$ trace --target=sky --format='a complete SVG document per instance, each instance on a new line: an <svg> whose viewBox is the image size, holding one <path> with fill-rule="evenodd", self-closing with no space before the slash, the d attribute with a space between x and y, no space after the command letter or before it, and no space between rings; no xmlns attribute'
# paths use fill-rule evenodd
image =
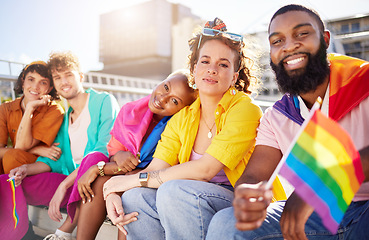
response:
<svg viewBox="0 0 369 240"><path fill-rule="evenodd" d="M103 64L99 62L99 16L104 13L146 1L146 0L25 0L0 0L0 60L6 60L24 63L29 63L35 60L42 60L47 61L50 52L70 50L79 57L83 72L103 69ZM166 0L173 3L179 3L189 7L194 14L206 20L212 20L216 16L222 19L227 25L229 31L240 33L249 33L266 29L271 17L277 9L286 4L296 3L315 8L324 20L350 16L357 14L369 13L369 0L300 0L296 1L276 0L175 0Z"/></svg>

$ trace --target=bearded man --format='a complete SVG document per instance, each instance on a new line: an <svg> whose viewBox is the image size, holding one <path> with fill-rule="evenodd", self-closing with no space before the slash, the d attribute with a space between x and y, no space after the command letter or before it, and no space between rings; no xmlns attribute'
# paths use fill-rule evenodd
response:
<svg viewBox="0 0 369 240"><path fill-rule="evenodd" d="M259 126L255 149L243 174L236 184L233 207L222 210L214 216L209 227L207 239L367 239L367 230L369 219L369 137L365 134L369 132L369 62L341 55L325 53L329 45L330 36L318 14L313 10L300 5L288 5L279 9L271 19L269 27L269 36L271 65L276 74L276 78L279 88L285 95L270 108L266 110ZM319 96L323 99L321 111L337 121L350 135L356 147L359 151L365 177L364 181L347 210L339 227L337 234L331 234L324 226L319 216L310 205L304 202L294 191L286 201L271 203L272 195L270 189L265 189L265 184L261 182L268 180L295 136L314 103Z"/></svg>

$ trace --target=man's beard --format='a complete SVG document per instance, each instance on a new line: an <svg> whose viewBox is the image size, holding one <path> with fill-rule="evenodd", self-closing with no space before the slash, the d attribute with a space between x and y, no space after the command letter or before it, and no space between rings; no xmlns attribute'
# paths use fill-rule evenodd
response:
<svg viewBox="0 0 369 240"><path fill-rule="evenodd" d="M278 85L279 89L282 93L288 93L292 95L297 95L309 92L317 89L318 86L323 83L330 73L329 65L327 59L326 45L322 36L321 37L321 42L318 51L314 56L309 53L303 52L299 52L295 54L303 54L307 55L307 59L308 61L307 65L304 69L292 70L290 76L286 71L283 65L283 61L285 58L282 60L277 65L270 61L270 64L276 75L276 81Z"/></svg>

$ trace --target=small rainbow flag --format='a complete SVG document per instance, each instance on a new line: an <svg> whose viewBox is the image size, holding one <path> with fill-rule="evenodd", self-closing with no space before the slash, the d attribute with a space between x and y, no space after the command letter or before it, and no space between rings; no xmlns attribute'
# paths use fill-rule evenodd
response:
<svg viewBox="0 0 369 240"><path fill-rule="evenodd" d="M314 207L315 211L319 214L325 227L334 234L337 232L340 223L355 194L359 188L364 179L359 153L357 151L350 137L342 127L337 123L323 114L319 109L319 103L316 103L310 112L309 118L305 120L301 127L299 132L290 146L289 149L277 167L271 178L279 172L284 177L295 187L295 192L307 203Z"/></svg>
<svg viewBox="0 0 369 240"><path fill-rule="evenodd" d="M15 182L14 178L9 181L12 192L12 197L13 207L14 205L13 209L13 213L12 213L14 221L14 230L17 226L19 221L19 217L16 210L15 192Z"/></svg>

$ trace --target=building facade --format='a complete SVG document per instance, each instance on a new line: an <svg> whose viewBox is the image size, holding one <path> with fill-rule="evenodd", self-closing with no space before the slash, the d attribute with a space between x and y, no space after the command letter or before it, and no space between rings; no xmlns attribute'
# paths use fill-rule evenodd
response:
<svg viewBox="0 0 369 240"><path fill-rule="evenodd" d="M363 59L369 61L369 13L365 14L360 14L353 16L330 20L326 21L326 25L329 30L334 34L335 39L340 41L347 55Z"/></svg>
<svg viewBox="0 0 369 240"><path fill-rule="evenodd" d="M275 81L275 75L273 71L270 66L269 44L268 37L268 31L261 31L250 34L253 39L254 37L254 42L258 43L260 48L258 51L261 51L260 56L259 63L261 74L260 80L261 82L261 86L255 99L260 100L273 102L281 98L282 94L281 94Z"/></svg>
<svg viewBox="0 0 369 240"><path fill-rule="evenodd" d="M200 19L192 14L190 8L179 4L170 3L165 0L153 0L104 14L100 16L100 47L99 52L100 60L104 65L104 69L100 72L151 79L163 79L171 73L173 61L173 26L182 25L181 33L187 33L193 29L193 25L188 22L192 19ZM187 24L183 24L184 20Z"/></svg>
<svg viewBox="0 0 369 240"><path fill-rule="evenodd" d="M171 72L180 68L186 68L189 52L188 41L196 29L206 22L191 13L191 9L183 5L171 3L164 0L151 0L133 6L104 14L100 16L100 60L104 65L103 73L157 80L165 79ZM369 14L362 14L358 15L325 21L327 28L331 33L331 42L328 51L345 54L367 60L369 61ZM275 76L270 66L268 31L261 31L250 34L261 47L260 61L262 86L256 99L266 101L276 101L282 96L275 81Z"/></svg>

